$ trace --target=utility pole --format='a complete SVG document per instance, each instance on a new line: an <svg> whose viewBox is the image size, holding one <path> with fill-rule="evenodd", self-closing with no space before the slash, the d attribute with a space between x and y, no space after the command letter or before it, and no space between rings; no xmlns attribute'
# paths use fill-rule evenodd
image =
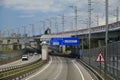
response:
<svg viewBox="0 0 120 80"><path fill-rule="evenodd" d="M98 15L96 16L97 22L97 26L99 26L99 16Z"/></svg>
<svg viewBox="0 0 120 80"><path fill-rule="evenodd" d="M73 30L74 29L73 22L72 20L71 22L71 30Z"/></svg>
<svg viewBox="0 0 120 80"><path fill-rule="evenodd" d="M53 17L53 18L55 22L55 23L56 35L58 32L58 28L57 21L57 17Z"/></svg>
<svg viewBox="0 0 120 80"><path fill-rule="evenodd" d="M117 7L116 10L116 22L120 21L119 20L119 7Z"/></svg>
<svg viewBox="0 0 120 80"><path fill-rule="evenodd" d="M62 15L58 15L62 17L62 38L64 34L64 20L65 22L64 17L65 17L63 13Z"/></svg>
<svg viewBox="0 0 120 80"><path fill-rule="evenodd" d="M41 31L41 27L39 28L40 30L40 34L39 32L40 36L42 34Z"/></svg>
<svg viewBox="0 0 120 80"><path fill-rule="evenodd" d="M64 13L62 16L62 26L63 36L64 34Z"/></svg>
<svg viewBox="0 0 120 80"><path fill-rule="evenodd" d="M52 29L52 23L50 19L47 19L49 23L49 28Z"/></svg>
<svg viewBox="0 0 120 80"><path fill-rule="evenodd" d="M108 37L109 39L108 34L108 4L109 6L108 0L105 0L105 3L106 7L105 5L106 18L105 23L106 21L106 35L105 40L106 46L105 59L106 60L104 65L105 67L104 66L105 74L105 80L107 80L107 64L108 58L107 60L108 48L108 39L109 41Z"/></svg>
<svg viewBox="0 0 120 80"><path fill-rule="evenodd" d="M8 38L10 36L9 33L10 34L9 30L6 31L8 31Z"/></svg>
<svg viewBox="0 0 120 80"><path fill-rule="evenodd" d="M91 6L91 0L88 0L88 22L89 26L88 24L89 36L89 56L88 54L89 58L89 64L91 64L90 59L91 61L91 55L90 57L91 53L91 9L92 11Z"/></svg>
<svg viewBox="0 0 120 80"><path fill-rule="evenodd" d="M43 35L45 30L46 24L45 26L45 21L40 21L43 25Z"/></svg>
<svg viewBox="0 0 120 80"><path fill-rule="evenodd" d="M75 37L77 37L78 33L77 28L78 30L77 26L78 28L78 21L77 23L78 19L77 16L78 18L78 11L77 6L69 6L74 9L75 19L75 26L76 30ZM78 53L78 46L74 47L77 48L75 50L77 55Z"/></svg>
<svg viewBox="0 0 120 80"><path fill-rule="evenodd" d="M23 26L24 32L24 38L26 34L26 28L27 27Z"/></svg>
<svg viewBox="0 0 120 80"><path fill-rule="evenodd" d="M77 31L78 27L77 29L78 24L77 20L78 22L78 18L76 17L78 17L78 13L77 6L69 6L74 9L75 18L73 19L75 19L75 23L76 33L76 38L78 34Z"/></svg>
<svg viewBox="0 0 120 80"><path fill-rule="evenodd" d="M62 15L58 15L62 17L62 21L61 19L62 23L62 39L64 36L64 20L65 22L64 17L65 17L63 13ZM63 44L62 49L62 53L66 52L65 51L65 46Z"/></svg>
<svg viewBox="0 0 120 80"><path fill-rule="evenodd" d="M35 33L34 35L35 32L34 31L35 27L34 29L34 24L30 24L32 28L31 27L32 31L32 35L34 38Z"/></svg>
<svg viewBox="0 0 120 80"><path fill-rule="evenodd" d="M20 30L21 29L17 28L17 34L20 34Z"/></svg>
<svg viewBox="0 0 120 80"><path fill-rule="evenodd" d="M0 32L0 40L2 38L1 33L1 29Z"/></svg>

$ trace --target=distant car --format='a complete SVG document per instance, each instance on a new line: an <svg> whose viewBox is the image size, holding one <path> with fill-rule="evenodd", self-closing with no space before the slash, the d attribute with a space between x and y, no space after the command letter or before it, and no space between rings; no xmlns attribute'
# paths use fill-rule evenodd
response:
<svg viewBox="0 0 120 80"><path fill-rule="evenodd" d="M33 53L36 55L37 55L37 52Z"/></svg>
<svg viewBox="0 0 120 80"><path fill-rule="evenodd" d="M27 60L28 60L28 55L23 55L22 57L22 61Z"/></svg>

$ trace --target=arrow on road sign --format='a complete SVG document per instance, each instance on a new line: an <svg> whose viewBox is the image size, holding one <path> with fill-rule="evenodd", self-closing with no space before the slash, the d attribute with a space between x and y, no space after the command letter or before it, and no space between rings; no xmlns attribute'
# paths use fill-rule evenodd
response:
<svg viewBox="0 0 120 80"><path fill-rule="evenodd" d="M105 60L102 54L102 52L100 52L97 57L95 61L98 62L105 62Z"/></svg>

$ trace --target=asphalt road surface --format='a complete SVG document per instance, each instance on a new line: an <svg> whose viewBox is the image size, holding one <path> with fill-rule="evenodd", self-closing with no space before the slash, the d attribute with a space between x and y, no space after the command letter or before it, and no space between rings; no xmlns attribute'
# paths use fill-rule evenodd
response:
<svg viewBox="0 0 120 80"><path fill-rule="evenodd" d="M88 72L88 71L83 68L80 64L73 59L61 57L58 57L52 56L50 59L49 63L42 67L35 73L29 76L22 80L93 80L91 76Z"/></svg>

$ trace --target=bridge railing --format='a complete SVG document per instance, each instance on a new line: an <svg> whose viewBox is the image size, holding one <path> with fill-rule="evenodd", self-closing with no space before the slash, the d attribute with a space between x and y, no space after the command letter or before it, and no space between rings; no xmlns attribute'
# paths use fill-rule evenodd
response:
<svg viewBox="0 0 120 80"><path fill-rule="evenodd" d="M104 25L100 26L94 27L91 28L91 33L100 32L105 32L106 28L106 26ZM117 22L109 24L109 30L112 30L120 28L120 21L118 22ZM84 34L88 34L89 32L88 28L84 29L77 30L77 34L80 35ZM75 31L70 31L64 32L64 35L76 35L76 31L74 30ZM61 35L63 33L58 33L57 35ZM52 35L56 35L57 34L50 34Z"/></svg>

